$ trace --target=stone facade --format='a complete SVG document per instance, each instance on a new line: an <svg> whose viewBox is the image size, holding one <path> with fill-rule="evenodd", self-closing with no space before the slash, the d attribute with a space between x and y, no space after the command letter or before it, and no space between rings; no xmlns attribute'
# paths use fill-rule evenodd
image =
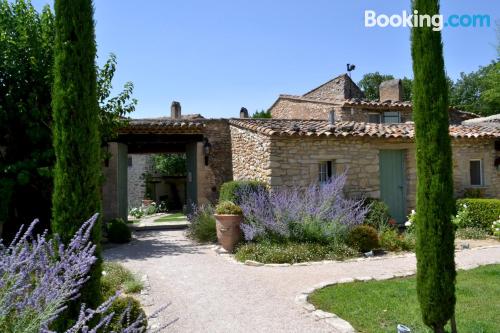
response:
<svg viewBox="0 0 500 333"><path fill-rule="evenodd" d="M271 108L271 115L273 119L328 119L330 111L334 111L338 104L330 102L324 102L310 101L303 99L280 97L276 103Z"/></svg>
<svg viewBox="0 0 500 333"><path fill-rule="evenodd" d="M203 132L204 137L207 138L211 146L208 161L208 167L205 163L205 158L203 150L203 143L199 141L197 149L197 180L198 202L200 204L217 201L218 196L218 192L221 184L233 179L233 173L231 147L231 138L228 121L224 119L212 119L203 121L205 125Z"/></svg>
<svg viewBox="0 0 500 333"><path fill-rule="evenodd" d="M144 178L144 174L152 171L152 155L148 154L129 154L128 157L128 205L129 209L141 206L143 200L146 192L146 187Z"/></svg>
<svg viewBox="0 0 500 333"><path fill-rule="evenodd" d="M363 94L359 87L357 86L347 74L343 74L333 79L310 91L303 95L303 97L315 99L321 101L341 101L352 98L362 98Z"/></svg>
<svg viewBox="0 0 500 333"><path fill-rule="evenodd" d="M252 131L231 126L233 161L233 174L235 179L258 179L268 182L272 187L289 186L306 186L319 180L319 162L332 161L337 175L347 169L348 175L345 191L352 196L364 195L369 197L380 198L379 151L383 149L396 149L405 151L406 208L408 212L416 206L416 173L415 144L409 139L354 137L306 137L268 136ZM483 161L484 184L483 193L489 197L500 197L500 171L494 167L494 160L498 153L494 149L494 139L452 139L453 157L453 168L455 191L457 197L462 196L466 189L470 188L469 159L479 159Z"/></svg>

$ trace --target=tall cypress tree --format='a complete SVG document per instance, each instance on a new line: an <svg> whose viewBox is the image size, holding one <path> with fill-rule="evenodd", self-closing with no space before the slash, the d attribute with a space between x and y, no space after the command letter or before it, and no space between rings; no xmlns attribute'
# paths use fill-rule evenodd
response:
<svg viewBox="0 0 500 333"><path fill-rule="evenodd" d="M53 118L53 141L56 158L54 174L54 184L52 216L52 231L58 233L63 241L67 243L82 223L96 213L101 211L100 188L101 167L100 162L100 139L98 127L98 103L96 93L96 68L95 64L96 48L94 31L93 10L92 0L56 0L54 5L55 13L55 28L56 32L54 53L55 59L53 92L52 96ZM92 269L90 279L82 289L80 301L94 307L100 303L100 286L101 266L100 251L101 227L99 222L93 229L92 239L97 248L98 261Z"/></svg>
<svg viewBox="0 0 500 333"><path fill-rule="evenodd" d="M455 303L455 280L456 276L454 258L454 230L451 220L454 209L452 170L452 153L448 125L448 92L444 66L441 35L440 31L433 31L431 27L413 27L412 32L412 51L414 78L413 95L413 111L414 115L418 182L417 189L417 244L416 248L417 262L417 290L423 321L436 332L444 332L444 327L454 313ZM413 0L413 8L420 14L439 15L439 0Z"/></svg>

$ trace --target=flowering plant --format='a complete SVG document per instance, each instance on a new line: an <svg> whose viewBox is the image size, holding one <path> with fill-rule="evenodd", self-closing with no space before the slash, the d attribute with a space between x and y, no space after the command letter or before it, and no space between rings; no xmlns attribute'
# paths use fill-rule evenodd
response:
<svg viewBox="0 0 500 333"><path fill-rule="evenodd" d="M494 236L500 238L500 215L499 218L497 221L493 222L492 227L492 231Z"/></svg>
<svg viewBox="0 0 500 333"><path fill-rule="evenodd" d="M351 227L362 223L369 208L363 205L363 201L344 198L343 191L346 179L346 173L335 177L323 184L313 184L307 187L291 187L274 189L270 191L264 188L259 188L238 193L245 220L241 226L246 240L252 240L256 237L270 235L285 238L297 236L297 230L301 232L314 233L320 237L326 238L342 229L338 226Z"/></svg>

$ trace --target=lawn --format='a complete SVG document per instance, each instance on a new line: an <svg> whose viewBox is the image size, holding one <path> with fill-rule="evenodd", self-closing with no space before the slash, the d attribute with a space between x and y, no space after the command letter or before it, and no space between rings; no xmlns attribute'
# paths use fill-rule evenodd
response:
<svg viewBox="0 0 500 333"><path fill-rule="evenodd" d="M433 332L422 323L416 292L416 282L414 277L410 278L394 279L383 281L356 282L331 286L318 290L310 296L309 301L318 308L333 313L350 322L352 326L360 332L369 333L376 333L395 332L398 323L404 324L412 329L412 333L419 332ZM500 332L500 265L489 265L472 270L458 272L456 293L457 299L456 315L458 331L476 333Z"/></svg>
<svg viewBox="0 0 500 333"><path fill-rule="evenodd" d="M182 213L174 213L154 220L154 222L181 222L187 220L187 216Z"/></svg>

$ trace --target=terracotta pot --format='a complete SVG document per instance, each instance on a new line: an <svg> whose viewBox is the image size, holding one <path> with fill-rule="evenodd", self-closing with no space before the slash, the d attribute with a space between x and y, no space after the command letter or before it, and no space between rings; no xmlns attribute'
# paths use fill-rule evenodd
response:
<svg viewBox="0 0 500 333"><path fill-rule="evenodd" d="M218 242L225 250L229 252L233 252L235 246L241 238L241 233L240 224L243 220L243 216L239 215L222 215L214 214L216 221L216 227Z"/></svg>
<svg viewBox="0 0 500 333"><path fill-rule="evenodd" d="M146 199L142 200L142 203L143 207L147 207L151 205L154 201L149 199Z"/></svg>

